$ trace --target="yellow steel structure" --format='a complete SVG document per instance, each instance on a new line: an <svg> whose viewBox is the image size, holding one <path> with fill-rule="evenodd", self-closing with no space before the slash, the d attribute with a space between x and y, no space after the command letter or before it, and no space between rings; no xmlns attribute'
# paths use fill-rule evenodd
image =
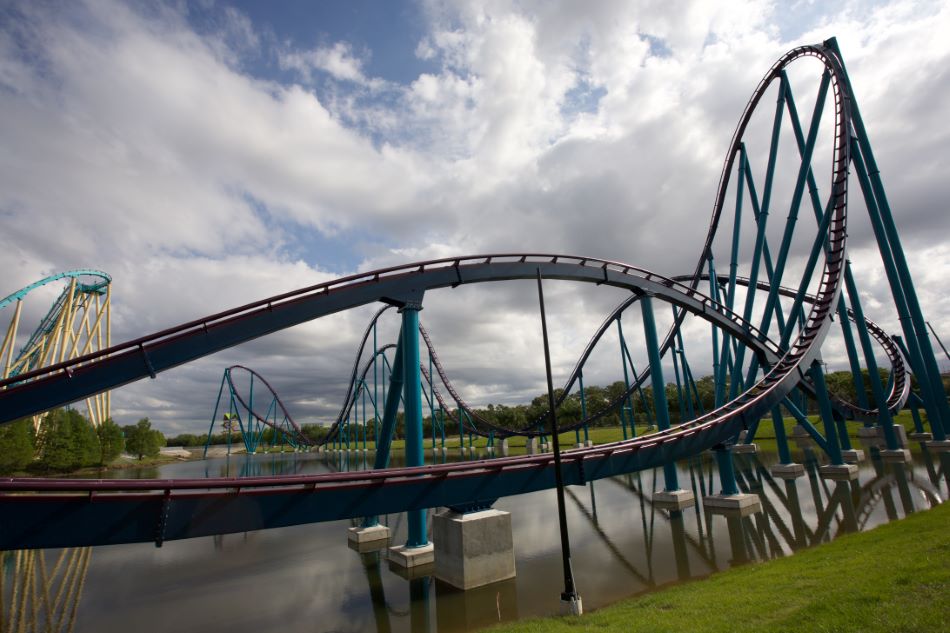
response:
<svg viewBox="0 0 950 633"><path fill-rule="evenodd" d="M25 550L0 552L0 633L29 632L71 632L74 628L77 611L91 558L92 547L82 547L57 550Z"/></svg>
<svg viewBox="0 0 950 633"><path fill-rule="evenodd" d="M0 378L6 378L65 361L110 347L111 341L111 277L99 271L77 270L48 277L0 300L0 310L11 306L13 311L0 346ZM17 342L24 302L33 290L60 280L67 282L64 289L26 342ZM88 419L95 427L110 416L110 392L105 392L85 399ZM38 431L43 416L36 416L34 422Z"/></svg>

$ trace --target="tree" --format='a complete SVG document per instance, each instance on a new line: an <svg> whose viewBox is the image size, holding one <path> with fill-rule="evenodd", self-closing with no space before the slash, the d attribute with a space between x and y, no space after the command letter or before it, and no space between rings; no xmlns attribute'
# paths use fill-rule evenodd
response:
<svg viewBox="0 0 950 633"><path fill-rule="evenodd" d="M99 465L103 466L115 460L122 452L125 446L125 442L121 428L110 418L108 418L100 424L97 430L99 445Z"/></svg>
<svg viewBox="0 0 950 633"><path fill-rule="evenodd" d="M34 451L33 427L31 419L21 419L0 427L0 474L7 474L25 469L33 461Z"/></svg>
<svg viewBox="0 0 950 633"><path fill-rule="evenodd" d="M165 445L165 439L161 432L156 430L151 429L151 423L147 417L140 419L136 425L128 425L123 428L125 436L125 443L126 449L140 460L144 457L154 457L158 455L161 447Z"/></svg>
<svg viewBox="0 0 950 633"><path fill-rule="evenodd" d="M72 409L56 409L48 413L42 424L37 441L39 467L44 470L66 472L86 466L95 465L99 462L99 442L94 428L80 413Z"/></svg>

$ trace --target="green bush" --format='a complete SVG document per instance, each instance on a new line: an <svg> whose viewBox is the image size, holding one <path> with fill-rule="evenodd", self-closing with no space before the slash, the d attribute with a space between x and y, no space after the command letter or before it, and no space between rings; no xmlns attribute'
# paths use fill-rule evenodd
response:
<svg viewBox="0 0 950 633"><path fill-rule="evenodd" d="M34 437L32 421L28 418L15 421L0 427L0 474L8 474L23 470L32 462L34 455Z"/></svg>

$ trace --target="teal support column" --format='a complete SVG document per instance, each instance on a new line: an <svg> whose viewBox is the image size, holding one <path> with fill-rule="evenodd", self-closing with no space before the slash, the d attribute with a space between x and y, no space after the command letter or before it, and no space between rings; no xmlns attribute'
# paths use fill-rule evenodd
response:
<svg viewBox="0 0 950 633"><path fill-rule="evenodd" d="M899 243L892 250L887 230L884 224L883 215L876 202L874 188L861 154L862 148L858 141L852 141L852 162L866 200L872 226L898 313L899 321L906 340L909 361L917 379L934 437L938 440L946 440L946 434L942 419L943 409L947 408L946 397L941 384L935 384L932 380L929 364L925 358L929 354L930 359L935 360L928 340L925 347L921 346L915 330L913 313L908 302L908 294L905 290L914 291L908 275L906 286L897 268L894 257L900 249ZM939 382L939 370L936 377Z"/></svg>
<svg viewBox="0 0 950 633"><path fill-rule="evenodd" d="M812 366L809 371L813 381L824 427L827 446L826 450L832 465L843 465L844 463L837 434L829 397L821 365L816 361Z"/></svg>
<svg viewBox="0 0 950 633"><path fill-rule="evenodd" d="M586 420L583 426L585 445L589 440L589 433L588 424L586 423L587 417L586 399L585 390L583 382L583 373L581 370L578 375L580 396L581 412L582 420Z"/></svg>
<svg viewBox="0 0 950 633"><path fill-rule="evenodd" d="M651 296L645 295L640 298L645 338L645 343L647 348L650 367L650 376L653 389L653 400L658 428L661 430L670 429L669 413L661 362L657 334ZM679 490L676 471L674 462L669 462L664 465L664 472L666 491Z"/></svg>
<svg viewBox="0 0 950 633"><path fill-rule="evenodd" d="M203 453L203 458L207 458L207 453L210 443L212 440L214 424L216 420L221 397L227 377L228 369L225 369L225 371L219 390L213 414L212 415L211 422Z"/></svg>
<svg viewBox="0 0 950 633"><path fill-rule="evenodd" d="M421 386L421 373L419 343L419 312L422 306L418 303L408 303L401 309L402 319L403 373L405 438L406 446L406 466L424 466L424 447ZM406 547L421 547L428 544L426 524L426 510L412 510L407 512L408 518L408 535Z"/></svg>
<svg viewBox="0 0 950 633"><path fill-rule="evenodd" d="M623 440L628 439L626 423L625 410L630 411L631 425L633 432L633 436L636 437L635 426L635 420L629 394L621 405L620 412L620 418L622 426ZM618 315L617 321L618 334L620 345L621 360L623 367L625 389L629 392L630 388L627 366L627 361L624 353L625 347L625 341L622 329L621 321Z"/></svg>
<svg viewBox="0 0 950 633"><path fill-rule="evenodd" d="M788 444L787 436L783 419L778 406L772 408L772 418L779 456L780 464L788 464L792 463L791 453Z"/></svg>
<svg viewBox="0 0 950 633"><path fill-rule="evenodd" d="M735 476L732 451L724 446L719 446L714 449L717 462L722 489L720 494L724 495L735 495L739 494L738 486Z"/></svg>
<svg viewBox="0 0 950 633"><path fill-rule="evenodd" d="M392 441L403 382L403 363L404 347L401 332L395 353L393 366L389 376L390 384L385 394L385 400L382 425L377 438L374 468L379 469L389 467L390 449Z"/></svg>
<svg viewBox="0 0 950 633"><path fill-rule="evenodd" d="M379 400L379 389L377 368L378 352L376 321L373 321L373 385L374 383L373 398L374 426L374 444L378 442L379 428L379 412L378 408Z"/></svg>
<svg viewBox="0 0 950 633"><path fill-rule="evenodd" d="M925 326L925 322L906 260L880 174L854 93L845 69L845 80L851 94L852 122L857 136L856 141L860 148L860 153L867 162L867 171L875 205L868 204L869 214L876 215L883 229L893 257L892 261L884 260L889 279L896 272L897 281L903 292L909 322L900 318L906 339L914 334L915 346L908 340L908 345L919 349L916 360L920 363L918 377L921 384L925 379L930 382L930 391L934 399L930 406L938 418L936 426L941 427L940 439L945 439L950 426L950 407L933 350ZM825 43L833 49L844 69L844 62L835 37Z"/></svg>

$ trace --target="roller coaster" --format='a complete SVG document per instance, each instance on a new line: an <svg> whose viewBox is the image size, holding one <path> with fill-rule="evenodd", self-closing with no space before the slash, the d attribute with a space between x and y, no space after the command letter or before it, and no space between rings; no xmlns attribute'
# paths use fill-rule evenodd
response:
<svg viewBox="0 0 950 633"><path fill-rule="evenodd" d="M425 540L425 509L486 507L501 497L555 487L554 456L548 453L425 465L422 429L424 384L433 419L436 402L470 433L494 437L545 435L547 415L512 429L478 415L453 386L419 317L425 294L469 285L522 280L557 280L615 288L630 295L602 321L565 385L561 402L577 383L583 401L583 366L600 339L617 324L626 391L602 410L582 414L578 429L610 411L621 411L625 440L565 451L561 459L567 485L663 466L666 491L680 489L672 463L712 448L716 452L724 494L738 493L730 445L752 441L763 418L772 420L782 465L792 465L782 411L795 418L826 455L829 465L844 467L848 419L880 429L891 458L905 456L892 416L909 406L922 435L925 411L933 451L949 449L950 408L877 163L836 40L796 48L780 57L755 88L729 144L704 245L692 274L671 278L631 264L585 256L539 253L506 253L441 258L360 273L261 300L116 345L66 355L42 367L28 367L0 381L0 424L103 393L264 335L339 312L378 302L398 309L402 326L395 346L366 348L382 309L364 333L342 409L323 444L348 436L358 399L368 395L366 376L381 364L389 375L382 399L373 394L376 452L372 470L306 475L150 480L58 480L18 478L0 479L0 550L169 540L408 511L410 546ZM849 203L862 199L901 327L901 336L890 336L866 318L847 253ZM684 347L684 330L708 326L716 402L709 411L702 410ZM822 369L822 349L834 350L832 328L836 325L856 386L856 403L830 395ZM266 414L245 401L248 422L293 435L300 430L274 394ZM637 373L620 320L635 303L639 308L646 362ZM648 385L657 431L637 436L631 397L645 399ZM404 412L407 468L389 468L390 449L400 404ZM674 368L682 415L674 426L668 414L664 360ZM806 81L816 100L807 129L800 118L791 86ZM658 334L654 302L669 304L673 318L664 338ZM891 365L887 382L879 379L875 340ZM805 415L807 398L818 404L821 431ZM789 214L781 228L767 220L780 207ZM827 168L828 188L823 197L815 174ZM801 207L811 208L815 223L799 221ZM774 115L762 105L766 96L775 96ZM429 353L429 369L420 360L423 340ZM436 374L453 402L441 397ZM854 180L861 196L848 195ZM368 407L363 403L364 438ZM728 272L716 272L723 259Z"/></svg>

